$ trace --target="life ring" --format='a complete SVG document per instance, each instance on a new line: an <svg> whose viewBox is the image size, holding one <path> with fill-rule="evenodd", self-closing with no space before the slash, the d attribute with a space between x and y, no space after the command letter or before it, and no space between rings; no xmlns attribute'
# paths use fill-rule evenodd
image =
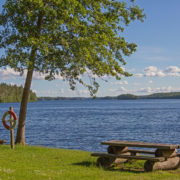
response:
<svg viewBox="0 0 180 180"><path fill-rule="evenodd" d="M4 113L2 120L3 124L6 129L11 130L15 128L17 120L17 118L16 114L12 111L8 111ZM6 116L8 116L9 114L11 118L12 115L13 119L9 118L11 119L7 120L6 121ZM6 124L8 123L6 122L10 122L10 126Z"/></svg>

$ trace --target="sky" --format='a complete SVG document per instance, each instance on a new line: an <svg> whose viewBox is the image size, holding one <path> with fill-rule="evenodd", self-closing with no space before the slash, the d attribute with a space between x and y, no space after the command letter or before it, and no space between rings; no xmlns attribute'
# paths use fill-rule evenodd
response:
<svg viewBox="0 0 180 180"><path fill-rule="evenodd" d="M146 15L146 19L143 23L138 21L132 22L125 30L123 35L128 42L135 42L138 46L137 51L129 57L124 57L127 63L124 68L134 76L129 77L122 77L121 81L118 81L113 78L105 78L108 82L98 79L100 86L97 96L101 97L104 96L116 96L122 94L134 94L139 95L163 92L180 92L180 20L179 22L180 14L179 8L180 6L180 0L135 0L136 4L141 8L143 8ZM63 81L61 77L60 77L55 80L49 81L44 80L44 76L34 73L31 89L36 93L38 97L43 96L62 97L88 97L89 93L87 89L79 85L78 84L75 91L70 90L68 83ZM0 83L4 82L8 84L15 84L20 85L24 84L25 76L21 76L8 67L7 70L0 69ZM2 10L2 6L6 0L0 0L0 11ZM0 51L0 56L2 55L2 51Z"/></svg>

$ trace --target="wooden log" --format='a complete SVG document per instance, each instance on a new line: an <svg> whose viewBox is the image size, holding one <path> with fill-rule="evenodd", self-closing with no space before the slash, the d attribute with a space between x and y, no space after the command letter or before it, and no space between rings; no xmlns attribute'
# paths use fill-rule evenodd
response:
<svg viewBox="0 0 180 180"><path fill-rule="evenodd" d="M124 163L130 161L128 159L124 158L116 158L114 162L114 164L118 165L119 164ZM125 152L127 153L123 153L120 155L129 155L130 157L131 153L129 152Z"/></svg>
<svg viewBox="0 0 180 180"><path fill-rule="evenodd" d="M124 163L128 161L128 159L124 158L109 157L102 157L104 156L100 157L97 159L97 165L99 166L106 167L110 167L114 165L117 166L119 164ZM129 152L125 153L121 154L123 155L131 155L131 153Z"/></svg>
<svg viewBox="0 0 180 180"><path fill-rule="evenodd" d="M130 155L132 154L128 152L128 147L124 146L110 146L107 148L107 152L111 154L117 154L126 155ZM121 164L119 163L124 163L128 161L128 159L122 158L116 158L114 162L116 165Z"/></svg>
<svg viewBox="0 0 180 180"><path fill-rule="evenodd" d="M97 160L97 165L99 166L106 167L110 167L114 162L116 158L112 157L99 157Z"/></svg>
<svg viewBox="0 0 180 180"><path fill-rule="evenodd" d="M124 146L110 146L107 148L107 152L111 154L122 154L128 152L128 147Z"/></svg>
<svg viewBox="0 0 180 180"><path fill-rule="evenodd" d="M158 157L168 157L166 158L170 157L174 157L177 156L177 149L168 150L166 149L157 149L155 152L155 156Z"/></svg>
<svg viewBox="0 0 180 180"><path fill-rule="evenodd" d="M4 140L0 140L0 144L3 144L7 142Z"/></svg>
<svg viewBox="0 0 180 180"><path fill-rule="evenodd" d="M179 167L180 163L180 157L172 157L174 158L169 158L165 161L161 162L155 162L148 160L145 162L144 167L145 171L149 171L160 170L168 170L177 169Z"/></svg>

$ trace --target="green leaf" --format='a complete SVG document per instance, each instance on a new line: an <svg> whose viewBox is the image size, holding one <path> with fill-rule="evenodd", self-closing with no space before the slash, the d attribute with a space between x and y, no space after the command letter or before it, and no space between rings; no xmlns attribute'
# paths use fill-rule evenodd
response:
<svg viewBox="0 0 180 180"><path fill-rule="evenodd" d="M121 34L124 30L132 21L137 20L143 21L145 17L142 9L135 5L135 0L130 0L127 4L125 1L113 0L83 0L79 1L75 0L6 0L0 18L0 24L1 28L0 37L0 46L6 53L0 57L0 67L8 66L22 72L26 69L30 69L44 73L48 73L46 80L52 80L58 74L68 81L72 90L78 82L88 88L92 97L96 94L99 87L96 79L92 77L90 83L84 82L81 75L85 74L88 71L92 73L94 77L112 76L119 80L123 76L131 76L120 67L126 64L125 57L130 55L136 51L136 44L127 42Z"/></svg>

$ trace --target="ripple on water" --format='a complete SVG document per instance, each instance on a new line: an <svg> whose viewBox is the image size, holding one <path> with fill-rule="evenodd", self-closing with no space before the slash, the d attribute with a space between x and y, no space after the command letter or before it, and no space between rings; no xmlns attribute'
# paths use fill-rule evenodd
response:
<svg viewBox="0 0 180 180"><path fill-rule="evenodd" d="M33 103L29 103L28 108L26 126L26 143L34 145L41 145L53 147L85 150L90 151L99 151L106 150L106 147L100 145L100 141L115 139L165 143L175 143L180 144L179 138L180 120L180 100L129 100L125 101L111 100L72 100L64 101L41 101ZM19 103L5 103L0 105L0 115L2 116L5 111L8 110L9 106L13 106L18 115L19 107ZM9 133L1 124L0 129L1 132L0 139L5 139L9 141Z"/></svg>

